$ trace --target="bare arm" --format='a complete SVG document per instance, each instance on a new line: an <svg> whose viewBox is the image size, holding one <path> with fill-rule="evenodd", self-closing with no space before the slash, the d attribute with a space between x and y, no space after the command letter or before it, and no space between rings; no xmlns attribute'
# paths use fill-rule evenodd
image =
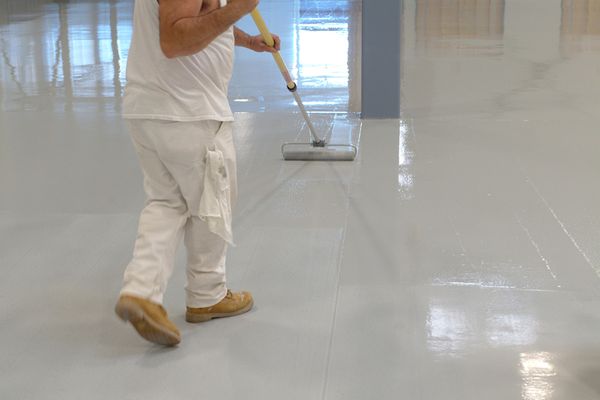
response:
<svg viewBox="0 0 600 400"><path fill-rule="evenodd" d="M249 43L250 35L245 32L242 30L236 27L234 27L235 44L236 46L247 47L248 43Z"/></svg>
<svg viewBox="0 0 600 400"><path fill-rule="evenodd" d="M160 28L160 46L166 57L171 58L194 54L202 50L218 36L224 32L239 19L253 10L258 4L259 0L230 0L226 6L206 13L201 13L204 0L160 0L159 10Z"/></svg>

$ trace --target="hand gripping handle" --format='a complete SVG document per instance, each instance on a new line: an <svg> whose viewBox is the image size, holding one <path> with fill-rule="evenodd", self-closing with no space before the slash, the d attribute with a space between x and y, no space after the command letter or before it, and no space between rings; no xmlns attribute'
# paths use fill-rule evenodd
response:
<svg viewBox="0 0 600 400"><path fill-rule="evenodd" d="M250 13L265 42L268 46L272 47L276 46L273 38L267 27L265 22L257 8ZM272 55L279 68L282 75L286 83L288 90L292 91L292 92L296 90L296 83L292 79L286 66L279 52L274 52Z"/></svg>

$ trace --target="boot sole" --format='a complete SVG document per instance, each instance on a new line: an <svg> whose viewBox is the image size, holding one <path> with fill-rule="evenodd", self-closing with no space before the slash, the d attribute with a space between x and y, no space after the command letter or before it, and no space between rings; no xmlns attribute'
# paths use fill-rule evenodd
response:
<svg viewBox="0 0 600 400"><path fill-rule="evenodd" d="M145 339L154 343L167 346L174 346L180 343L180 337L152 319L146 314L140 305L132 301L125 299L121 299L117 304L115 308L116 313L120 319L126 322L130 322L138 333Z"/></svg>
<svg viewBox="0 0 600 400"><path fill-rule="evenodd" d="M213 319L220 318L224 318L231 317L243 314L251 310L254 303L253 299L248 305L240 309L230 313L215 313L201 314L197 314L186 312L186 321L190 323L196 323L205 322Z"/></svg>

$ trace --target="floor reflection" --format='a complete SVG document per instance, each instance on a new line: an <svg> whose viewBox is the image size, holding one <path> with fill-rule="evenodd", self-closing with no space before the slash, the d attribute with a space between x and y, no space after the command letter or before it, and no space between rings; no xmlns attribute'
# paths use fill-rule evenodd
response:
<svg viewBox="0 0 600 400"><path fill-rule="evenodd" d="M119 112L122 94L125 83L125 67L132 31L133 0L119 0L78 2L66 0L45 0L19 1L13 0L0 2L0 107L6 111L31 110L62 111L84 110L95 111ZM260 7L278 10L272 19L285 20L288 31L281 34L292 38L288 45L292 47L289 62L303 92L307 107L313 111L359 111L358 78L357 21L360 16L360 2L345 0L299 0L283 4L265 0ZM261 98L275 103L280 102L294 107L293 101L278 80L274 81L271 76L257 76L255 82L235 81L241 87L234 93L247 92L247 98ZM243 95L239 101L232 98L234 110L245 106ZM242 61L235 68L243 70L257 68ZM278 103L269 108L282 108ZM265 64L272 61L264 59Z"/></svg>
<svg viewBox="0 0 600 400"><path fill-rule="evenodd" d="M125 59L131 36L131 3L114 0L104 2L73 3L66 1L44 2L29 2L29 9L22 6L5 18L7 24L0 30L0 50L5 68L0 69L0 78L5 91L3 109L9 111L24 110L71 111L75 108L79 110L109 110L118 111L125 77L121 62Z"/></svg>
<svg viewBox="0 0 600 400"><path fill-rule="evenodd" d="M430 307L426 323L428 335L428 349L441 357L448 357L452 358L464 356L465 348L472 337L475 333L475 322L471 321L465 311L459 308L452 308L447 305L433 304Z"/></svg>
<svg viewBox="0 0 600 400"><path fill-rule="evenodd" d="M414 170L415 146L415 136L411 125L405 121L401 121L400 126L399 138L398 161L399 166L398 177L398 190L400 197L404 200L411 200L414 196Z"/></svg>
<svg viewBox="0 0 600 400"><path fill-rule="evenodd" d="M324 111L347 110L349 103L351 111L360 111L359 100L353 97L359 94L357 90L349 90L350 87L358 87L354 82L357 78L357 58L352 49L356 48L357 16L360 11L360 4L356 2L333 0L324 1L320 0L301 0L296 27L296 54L299 86L308 92L308 99L306 103L309 107L317 107Z"/></svg>
<svg viewBox="0 0 600 400"><path fill-rule="evenodd" d="M588 51L595 51L600 50L600 0L562 0L561 27L561 49L564 55Z"/></svg>
<svg viewBox="0 0 600 400"><path fill-rule="evenodd" d="M440 1L436 0L417 0L416 17L416 30L419 47L454 50L464 50L472 47L480 51L484 47L490 47L491 50L500 54L503 49L492 44L480 42L470 42L466 40L501 40L504 32L505 0L473 0L469 1L455 0Z"/></svg>
<svg viewBox="0 0 600 400"><path fill-rule="evenodd" d="M562 10L561 33L565 35L600 35L600 0L562 0Z"/></svg>
<svg viewBox="0 0 600 400"><path fill-rule="evenodd" d="M554 383L553 381L557 374L554 364L553 355L546 352L538 352L534 353L522 353L520 356L520 370L523 382L522 389L522 400L544 400L553 398L554 390Z"/></svg>

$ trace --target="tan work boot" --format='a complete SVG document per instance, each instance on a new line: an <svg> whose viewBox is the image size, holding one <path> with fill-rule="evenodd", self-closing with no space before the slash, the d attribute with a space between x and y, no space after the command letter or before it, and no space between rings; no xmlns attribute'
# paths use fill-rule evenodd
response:
<svg viewBox="0 0 600 400"><path fill-rule="evenodd" d="M129 321L140 335L145 339L151 342L168 346L173 346L178 344L181 340L180 332L174 324L168 319L166 310L160 305L138 297L127 295L122 295L117 302L115 309L116 314L124 321Z"/></svg>
<svg viewBox="0 0 600 400"><path fill-rule="evenodd" d="M204 322L216 318L229 317L239 315L247 312L253 307L253 300L252 295L248 292L238 292L234 293L228 290L226 296L222 301L211 307L195 308L187 307L186 317L186 321L191 323Z"/></svg>

